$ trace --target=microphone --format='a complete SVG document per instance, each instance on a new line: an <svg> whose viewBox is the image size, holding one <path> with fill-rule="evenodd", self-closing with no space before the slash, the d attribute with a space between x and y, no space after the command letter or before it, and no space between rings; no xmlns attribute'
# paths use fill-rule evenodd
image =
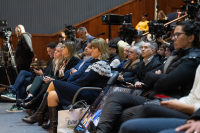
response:
<svg viewBox="0 0 200 133"><path fill-rule="evenodd" d="M105 32L102 32L102 33L95 35L99 37L101 35L105 35Z"/></svg>

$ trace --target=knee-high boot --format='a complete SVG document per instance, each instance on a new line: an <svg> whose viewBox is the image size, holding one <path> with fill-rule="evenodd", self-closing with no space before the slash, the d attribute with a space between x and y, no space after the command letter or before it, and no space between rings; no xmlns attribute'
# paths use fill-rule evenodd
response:
<svg viewBox="0 0 200 133"><path fill-rule="evenodd" d="M57 133L58 118L58 111L57 106L55 107L48 107L49 112L50 124L50 133Z"/></svg>
<svg viewBox="0 0 200 133"><path fill-rule="evenodd" d="M41 126L43 122L44 117L44 113L46 112L48 108L47 101L48 94L47 92L40 106L36 112L35 113L35 114L27 118L22 118L22 121L29 124L33 124L37 122L39 122L38 126L39 124Z"/></svg>

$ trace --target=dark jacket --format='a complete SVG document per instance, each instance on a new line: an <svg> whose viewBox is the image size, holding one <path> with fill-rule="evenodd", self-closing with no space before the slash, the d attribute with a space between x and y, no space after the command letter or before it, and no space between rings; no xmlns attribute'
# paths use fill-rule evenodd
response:
<svg viewBox="0 0 200 133"><path fill-rule="evenodd" d="M79 78L85 71L88 67L88 66L92 64L91 59L92 61L92 58L88 60L80 67L82 68L78 69L81 64L82 64L84 60L82 60L73 68L77 70L76 72L71 75L70 74L72 70L71 69L66 71L65 73L65 77L69 83L70 82L73 81Z"/></svg>
<svg viewBox="0 0 200 133"><path fill-rule="evenodd" d="M105 87L107 82L111 75L111 70L108 62L104 60L93 59L92 61L91 59L91 64L79 78L75 80L70 82L68 81L69 83L79 86L96 87L101 87L101 88Z"/></svg>
<svg viewBox="0 0 200 133"><path fill-rule="evenodd" d="M182 97L188 95L193 86L195 75L196 70L200 63L200 50L196 48L190 48L183 50L184 49L180 49L179 51L174 51L172 54L172 56L178 56L174 59L173 59L167 68L165 75L164 73L158 75L153 72L150 72L146 74L145 80L145 84L146 84L150 87L152 87L159 93L173 97L178 97L176 98ZM163 72L164 70L164 66L167 62L164 64L159 68L156 70L160 70Z"/></svg>
<svg viewBox="0 0 200 133"><path fill-rule="evenodd" d="M199 109L188 119L190 120L191 119L196 120L200 120L200 109Z"/></svg>
<svg viewBox="0 0 200 133"><path fill-rule="evenodd" d="M145 66L145 65L143 61L139 63L135 69L138 69L151 70L155 69L161 65L163 64L159 61L154 57L153 57L151 61ZM143 81L146 74L146 72L137 72L134 77L133 76L132 82L134 85L137 81L141 82L145 82Z"/></svg>
<svg viewBox="0 0 200 133"><path fill-rule="evenodd" d="M69 70L75 66L79 63L80 59L77 58L73 56L68 63L65 68L64 72L67 72L65 71ZM67 80L64 76L62 77L57 77L56 79L58 80L67 81ZM59 72L58 71L56 75L58 75Z"/></svg>
<svg viewBox="0 0 200 133"><path fill-rule="evenodd" d="M129 59L128 59L121 61L121 63L115 68L121 68L122 69L124 65L128 60L129 62Z"/></svg>
<svg viewBox="0 0 200 133"><path fill-rule="evenodd" d="M126 73L122 73L124 80L123 78L123 83L126 84L126 82L130 82L128 83L132 82L134 76L135 76L136 72L124 72ZM133 62L130 61L130 60L125 63L123 67L125 69L135 69L140 62L140 59L137 59ZM130 67L129 65L130 63ZM133 76L131 76L132 74Z"/></svg>
<svg viewBox="0 0 200 133"><path fill-rule="evenodd" d="M111 65L112 61L114 61L116 59L118 59L121 63L121 58L119 57L117 53L109 57L109 62Z"/></svg>
<svg viewBox="0 0 200 133"><path fill-rule="evenodd" d="M76 44L76 50L78 51L78 55L80 53L83 53L85 48L89 42L90 42L94 39L96 38L88 34L88 40L84 42L80 41Z"/></svg>
<svg viewBox="0 0 200 133"><path fill-rule="evenodd" d="M32 37L31 34L30 34L26 32L22 34L21 35L17 43L16 53L15 55L15 59L17 64L30 64L32 61L33 56L34 58L34 50L33 52L31 37Z"/></svg>

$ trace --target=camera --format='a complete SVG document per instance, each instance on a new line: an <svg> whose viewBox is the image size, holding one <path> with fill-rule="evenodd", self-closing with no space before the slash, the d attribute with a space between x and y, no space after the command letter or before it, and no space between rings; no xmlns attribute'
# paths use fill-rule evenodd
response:
<svg viewBox="0 0 200 133"><path fill-rule="evenodd" d="M138 31L134 29L134 27L124 25L123 24L121 28L120 26L120 31L121 29L119 36L122 40L126 41L127 43L131 45L132 41L133 43L133 38L137 38Z"/></svg>
<svg viewBox="0 0 200 133"><path fill-rule="evenodd" d="M75 41L76 39L76 31L75 33L76 27L71 26L73 25L67 25L69 26L65 25L65 32L64 30L66 37L67 35L67 40L71 41Z"/></svg>
<svg viewBox="0 0 200 133"><path fill-rule="evenodd" d="M194 20L196 18L199 20L198 16L197 18L196 16L196 12L198 12L200 8L199 0L182 0L186 3L189 3L187 5L183 5L182 8L184 11L187 11L188 17L189 19Z"/></svg>
<svg viewBox="0 0 200 133"><path fill-rule="evenodd" d="M156 38L162 37L161 36L166 34L169 29L169 28L164 26L164 23L161 22L160 24L160 21L150 21L152 22L148 23L149 29L149 33L153 35L155 35Z"/></svg>
<svg viewBox="0 0 200 133"><path fill-rule="evenodd" d="M12 32L11 33L12 29L10 28L5 28L7 29L2 28L0 31L0 37L3 38L3 39L8 41L10 36L11 36Z"/></svg>
<svg viewBox="0 0 200 133"><path fill-rule="evenodd" d="M133 28L135 27L132 27L132 13L128 14L124 16L124 20L121 27L120 28L120 32L119 37L126 42L131 45L131 42L132 44L134 38L137 38L138 32L138 31Z"/></svg>

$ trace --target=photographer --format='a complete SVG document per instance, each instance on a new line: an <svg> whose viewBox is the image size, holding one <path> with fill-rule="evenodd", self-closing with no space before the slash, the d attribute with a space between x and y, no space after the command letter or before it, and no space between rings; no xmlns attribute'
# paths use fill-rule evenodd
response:
<svg viewBox="0 0 200 133"><path fill-rule="evenodd" d="M61 41L61 43L65 41L67 36L66 36L64 32L60 32L59 34L58 32L57 39L57 43L60 43Z"/></svg>
<svg viewBox="0 0 200 133"><path fill-rule="evenodd" d="M30 34L27 32L25 32L25 29L23 25L18 25L15 29L15 31L17 35L18 38L19 36L19 39L17 43L16 54L15 53L15 58L17 65L19 73L22 69L23 70L29 71L30 69L30 64L32 63L32 59L34 56L34 52L32 47L31 34Z"/></svg>
<svg viewBox="0 0 200 133"><path fill-rule="evenodd" d="M82 41L79 41L76 45L76 47L77 53L80 59L82 59L84 55L84 53L83 53L85 48L89 42L90 42L94 39L96 38L92 36L88 33L86 28L84 27L80 27L77 31L78 35L81 40Z"/></svg>
<svg viewBox="0 0 200 133"><path fill-rule="evenodd" d="M138 34L136 35L137 37L133 39L134 41L132 44L132 46L136 46L140 48L141 46L144 42L141 38L142 36L143 31L142 33L142 31L138 31Z"/></svg>

